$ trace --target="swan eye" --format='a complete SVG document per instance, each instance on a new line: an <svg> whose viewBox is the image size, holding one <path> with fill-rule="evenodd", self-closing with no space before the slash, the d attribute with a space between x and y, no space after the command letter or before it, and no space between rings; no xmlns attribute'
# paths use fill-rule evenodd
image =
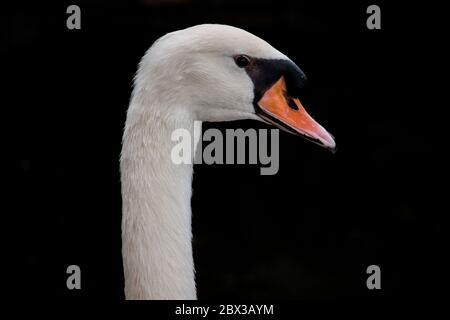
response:
<svg viewBox="0 0 450 320"><path fill-rule="evenodd" d="M250 58L244 55L240 55L235 57L235 61L238 67L243 68L249 65L250 63Z"/></svg>

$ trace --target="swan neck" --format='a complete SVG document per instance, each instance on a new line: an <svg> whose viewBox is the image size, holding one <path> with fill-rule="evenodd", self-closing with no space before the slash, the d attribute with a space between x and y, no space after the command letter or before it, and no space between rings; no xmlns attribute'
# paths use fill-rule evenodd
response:
<svg viewBox="0 0 450 320"><path fill-rule="evenodd" d="M125 294L127 299L196 299L196 292L194 276L194 266L192 253L191 208L190 202L191 198L193 164L175 164L171 159L171 151L176 142L171 141L171 136L174 130L182 128L193 132L193 118L185 114L173 114L164 116L153 113L151 107L144 108L132 103L129 108L123 140L121 159L121 172L123 207L122 230L122 247L125 282Z"/></svg>

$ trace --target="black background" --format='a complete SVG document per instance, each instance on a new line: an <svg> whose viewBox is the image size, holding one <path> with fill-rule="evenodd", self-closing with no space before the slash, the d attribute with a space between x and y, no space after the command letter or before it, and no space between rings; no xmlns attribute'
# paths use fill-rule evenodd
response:
<svg viewBox="0 0 450 320"><path fill-rule="evenodd" d="M261 37L286 54L300 66L310 80L306 96L302 100L308 111L337 138L338 152L334 155L300 138L280 132L280 170L276 176L259 176L259 166L195 166L193 208L194 257L197 271L198 297L212 299L246 298L253 299L371 299L439 296L444 289L446 247L442 244L444 229L443 217L448 209L439 205L444 193L439 165L443 156L438 112L445 104L436 98L442 84L429 73L440 69L437 60L443 53L444 37L440 36L439 6L421 4L372 2L274 1L177 0L170 3L145 0L119 3L108 1L84 1L52 3L6 1L1 7L2 61L2 122L6 188L3 212L9 272L6 276L18 296L33 298L123 298L123 280L120 237L121 207L119 160L121 137L134 74L141 57L153 42L165 33L200 23L223 23L241 27ZM66 287L66 267L72 264L80 265L82 272L82 290L69 291ZM380 5L382 12L382 30L366 29L366 7L374 3ZM381 266L381 290L368 290L366 286L366 267L372 264ZM68 30L66 9L72 3L81 7L81 30ZM204 128L264 128L269 126L251 121L205 124Z"/></svg>

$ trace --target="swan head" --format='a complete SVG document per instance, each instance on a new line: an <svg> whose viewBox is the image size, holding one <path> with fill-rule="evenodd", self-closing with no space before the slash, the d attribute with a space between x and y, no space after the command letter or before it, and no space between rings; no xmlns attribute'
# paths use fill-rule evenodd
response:
<svg viewBox="0 0 450 320"><path fill-rule="evenodd" d="M333 137L306 112L300 101L300 94L306 80L305 74L293 61L263 40L252 34L241 29L225 25L205 24L166 34L155 42L142 59L135 81L133 96L151 100L141 104L161 114L188 114L199 121L227 121L245 119L253 119L267 122L293 134L300 135L331 150L336 149Z"/></svg>

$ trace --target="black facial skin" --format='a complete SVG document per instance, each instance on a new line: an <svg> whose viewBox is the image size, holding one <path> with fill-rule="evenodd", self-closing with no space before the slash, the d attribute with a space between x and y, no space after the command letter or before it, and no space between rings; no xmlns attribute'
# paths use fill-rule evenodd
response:
<svg viewBox="0 0 450 320"><path fill-rule="evenodd" d="M291 61L282 59L270 59L250 58L250 64L244 68L254 84L254 103L257 103L261 99L265 92L283 76L284 76L286 84L288 97L297 98L299 97L301 90L306 85L306 77L302 70L295 64Z"/></svg>
<svg viewBox="0 0 450 320"><path fill-rule="evenodd" d="M254 84L254 99L253 104L255 109L255 113L257 114L266 121L275 125L295 135L299 135L300 134L279 120L273 117L262 110L258 104L259 100L263 97L264 93L278 81L283 75L284 77L287 91L284 96L289 107L294 110L298 110L298 107L291 98L299 98L300 93L307 80L305 75L299 67L291 61L282 59L262 59L249 57L250 63L244 68ZM313 141L317 143L319 141Z"/></svg>
<svg viewBox="0 0 450 320"><path fill-rule="evenodd" d="M254 99L253 104L255 109L255 113L267 122L276 126L290 133L304 138L319 145L323 146L322 142L312 137L299 133L278 119L265 112L258 104L259 101L268 89L270 89L283 75L285 80L287 92L284 93L284 97L288 106L295 111L299 110L298 106L294 103L293 98L300 98L300 94L306 83L307 79L304 73L296 64L291 61L282 59L264 59L248 57L249 61L248 65L242 66L250 77L254 85ZM330 150L334 153L336 148Z"/></svg>

